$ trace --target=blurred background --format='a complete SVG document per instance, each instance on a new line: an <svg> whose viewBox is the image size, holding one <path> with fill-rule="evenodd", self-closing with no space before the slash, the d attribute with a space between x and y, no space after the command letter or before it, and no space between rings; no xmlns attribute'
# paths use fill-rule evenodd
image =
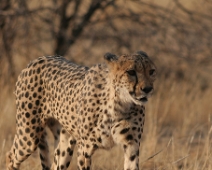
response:
<svg viewBox="0 0 212 170"><path fill-rule="evenodd" d="M155 86L155 92L147 105L144 134L141 142L140 169L155 170L169 169L198 170L212 169L211 141L212 93L212 0L159 0L50 0L46 1L42 0L0 0L0 140L0 168L5 170L5 154L11 147L15 131L15 97L13 93L18 74L32 60L41 56L58 54L78 64L90 66L103 61L103 56L107 51L117 55L130 54L140 50L147 52L157 66L158 74ZM112 152L104 151L98 151L94 156L93 169L98 170L121 170L123 166L123 151L117 146ZM38 154L36 153L24 162L21 169L28 170L36 170L41 169ZM53 154L52 137L49 133L52 156ZM76 169L76 157L75 159L71 169Z"/></svg>

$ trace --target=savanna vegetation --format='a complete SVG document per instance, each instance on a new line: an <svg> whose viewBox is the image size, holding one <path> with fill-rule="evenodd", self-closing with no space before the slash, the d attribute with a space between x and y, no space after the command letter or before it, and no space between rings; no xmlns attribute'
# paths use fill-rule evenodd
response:
<svg viewBox="0 0 212 170"><path fill-rule="evenodd" d="M102 61L104 53L109 52L119 55L140 50L146 51L155 63L158 71L154 94L147 104L145 128L140 150L140 164L142 169L149 170L212 170L212 60L212 0L192 0L188 1L178 0L103 0L90 0L86 1L80 0L51 0L47 1L41 0L0 0L0 7L0 169L5 169L5 154L11 147L15 131L15 97L13 93L17 77L21 70L32 60L40 56L59 54L78 64L89 66ZM92 164L94 170L121 170L123 166L122 150L116 146L111 152L100 150L94 154ZM38 153L36 152L23 163L21 170L36 170L41 169ZM51 151L53 160L53 137L49 133L49 140L51 144ZM76 169L76 159L75 157L69 169Z"/></svg>

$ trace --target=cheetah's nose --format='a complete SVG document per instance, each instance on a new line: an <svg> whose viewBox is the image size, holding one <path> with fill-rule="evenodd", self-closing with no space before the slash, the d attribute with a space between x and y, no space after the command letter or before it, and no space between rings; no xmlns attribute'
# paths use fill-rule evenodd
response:
<svg viewBox="0 0 212 170"><path fill-rule="evenodd" d="M150 86L146 86L148 87L145 87L142 89L141 90L146 93L148 93L152 91L153 89L154 88Z"/></svg>

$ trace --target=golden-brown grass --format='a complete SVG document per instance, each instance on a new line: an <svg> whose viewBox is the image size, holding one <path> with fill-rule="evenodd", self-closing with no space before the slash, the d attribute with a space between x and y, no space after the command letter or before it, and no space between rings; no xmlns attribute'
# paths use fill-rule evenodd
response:
<svg viewBox="0 0 212 170"><path fill-rule="evenodd" d="M143 49L149 54L154 56L154 60L158 69L158 78L155 85L155 93L149 101L146 110L146 120L144 128L144 133L141 141L140 154L140 163L141 169L150 170L208 170L212 169L211 145L212 128L212 92L211 88L212 84L212 61L207 61L201 64L196 61L196 58L188 60L173 57L171 52L160 52L164 48L169 45L174 46L172 38L169 44L163 44L163 37L160 45L155 39L161 38L159 36L142 39L127 39L133 49L129 50L126 46L116 47L116 43L111 43L106 40L102 43L95 42L91 36L87 39L78 40L73 46L66 56L72 56L72 60L89 66L102 61L102 55L107 51L113 52L119 49L119 53L125 53L134 49L138 50ZM15 83L5 85L3 79L8 79L0 76L0 169L5 169L5 155L12 145L13 139L15 132L15 116L16 112L15 105L15 97L13 94ZM28 35L26 42L19 45L22 38L18 39L13 50L14 54L14 62L18 73L32 59L43 55L52 54L54 42L51 38L46 44L42 40L43 35L41 31L33 32ZM123 152L119 147L115 147L111 151L99 150L94 154L92 164L94 170L119 170L123 169ZM37 170L41 169L39 157L37 151L21 165L21 170ZM49 133L50 146L52 159L53 159L53 138ZM39 49L31 44L27 45L31 40L36 41L40 44ZM76 156L74 156L70 169L76 169ZM202 50L201 57L205 57L204 53L211 49L206 47ZM120 24L123 28L127 27L127 20ZM9 70L3 70L0 67L0 73L5 73ZM163 0L166 7L170 0ZM205 35L201 31L201 36L206 38L210 35ZM183 45L177 44L179 48L186 49ZM187 1L186 7L193 7ZM198 36L193 41L197 42L201 44L198 40ZM0 66L5 65L2 60ZM188 37L183 37L183 41L187 39ZM50 36L45 31L45 36ZM90 29L84 30L89 33ZM173 30L170 27L167 31ZM138 30L143 30L138 26ZM20 53L25 55L21 57ZM135 9L140 8L138 5ZM36 33L41 32L41 35ZM159 56L156 52L160 53Z"/></svg>

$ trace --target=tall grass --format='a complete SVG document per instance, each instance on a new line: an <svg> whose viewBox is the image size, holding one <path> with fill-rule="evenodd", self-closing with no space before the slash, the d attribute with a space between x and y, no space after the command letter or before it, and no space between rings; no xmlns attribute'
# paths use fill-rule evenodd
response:
<svg viewBox="0 0 212 170"><path fill-rule="evenodd" d="M137 21L131 24L131 19L117 20L114 24L109 30L107 24L103 24L91 25L85 29L81 39L78 39L66 56L71 58L75 62L89 66L102 61L104 52L113 52L117 54L144 49L150 56L153 55L158 69L158 78L155 85L155 92L149 101L146 108L146 119L140 149L140 163L141 169L150 170L212 170L211 144L212 132L212 89L212 61L210 61L211 51L211 24L210 15L211 3L205 1L199 2L195 6L196 0L188 1L180 1L189 10L195 11L208 17L201 19L199 15L189 15L184 18L180 18L180 25L175 25L175 19L172 14L178 11L176 18L182 11L172 4L179 1L172 1L163 0L156 3L165 7L171 8L170 13L170 17L164 17L160 7L157 12L151 8L142 8L146 6L133 5L132 9L142 11L146 9L143 13L154 17L152 19L142 14L140 26ZM55 41L52 37L51 33L41 21L32 20L33 22L28 18L30 24L25 20L24 24L20 21L16 27L19 34L15 42L12 50L15 67L15 72L19 73L26 65L30 60L43 55L51 55L53 50ZM13 92L16 81L7 76L11 68L0 54L1 59L0 62L0 169L5 169L5 155L12 145L15 132L15 117L16 113L15 98ZM92 164L94 170L119 170L123 169L123 151L117 146L110 151L100 150L94 154ZM21 170L37 170L41 169L40 160L37 151L21 165ZM50 149L53 161L53 137L49 133ZM76 155L75 155L69 169L76 169ZM31 7L36 7L42 2L32 1ZM125 7L131 7L127 4L131 1L119 1ZM55 30L58 26L58 18L55 18ZM188 56L187 61L176 57ZM115 40L124 37L119 43ZM116 31L111 33L111 28ZM140 1L132 1L133 4ZM117 13L122 12L117 9ZM43 15L44 20L47 15ZM135 32L134 36L130 35Z"/></svg>

